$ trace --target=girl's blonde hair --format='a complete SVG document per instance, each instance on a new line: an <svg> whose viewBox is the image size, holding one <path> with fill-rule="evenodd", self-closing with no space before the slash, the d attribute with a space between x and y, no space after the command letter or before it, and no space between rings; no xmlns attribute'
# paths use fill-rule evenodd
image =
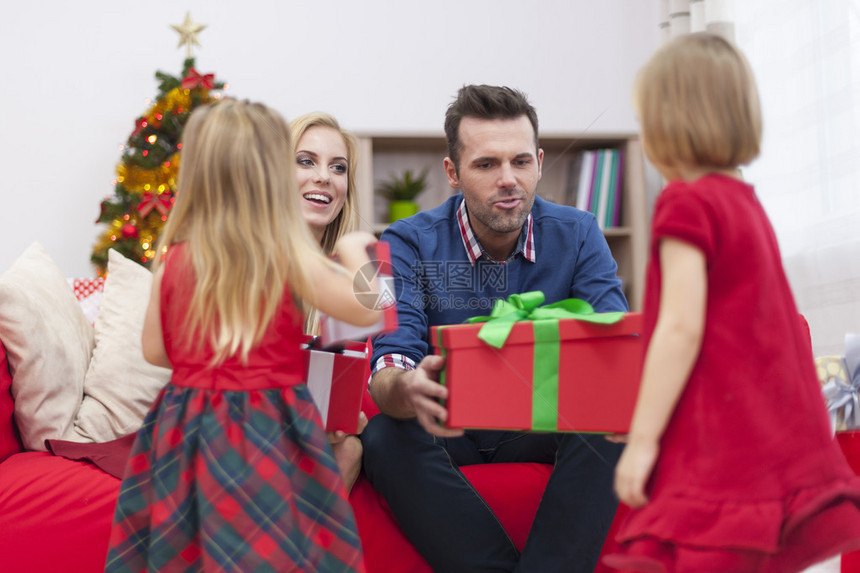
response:
<svg viewBox="0 0 860 573"><path fill-rule="evenodd" d="M354 135L341 128L335 117L323 112L312 112L293 119L289 125L293 142L296 146L304 134L313 127L327 127L338 131L342 138L347 151L347 189L345 201L342 210L337 216L326 228L324 232L321 245L324 253L332 254L338 239L346 233L356 229L358 222L358 201L356 188L357 145Z"/></svg>
<svg viewBox="0 0 860 573"><path fill-rule="evenodd" d="M280 305L287 283L297 300L309 293L308 257L322 256L301 214L289 128L281 115L262 104L236 100L225 100L195 109L184 128L182 156L176 201L159 240L159 253L179 241L185 241L196 279L188 314L191 337L200 345L207 340L215 352L215 365L238 353L243 360L264 335Z"/></svg>
<svg viewBox="0 0 860 573"><path fill-rule="evenodd" d="M749 163L759 155L762 132L762 119L756 83L748 62L742 53L726 39L711 33L695 33L676 38L659 49L639 72L634 87L634 103L640 120L644 150L653 163L671 167L683 165L730 170Z"/></svg>

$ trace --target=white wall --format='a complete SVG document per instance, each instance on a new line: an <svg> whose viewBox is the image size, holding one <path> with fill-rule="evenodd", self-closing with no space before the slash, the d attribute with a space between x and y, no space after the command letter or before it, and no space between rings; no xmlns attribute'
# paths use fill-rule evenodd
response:
<svg viewBox="0 0 860 573"><path fill-rule="evenodd" d="M34 240L40 240L67 276L92 276L89 254L99 228L94 224L101 200L112 193L111 179L135 118L148 109L145 99L156 96L155 70L179 74L185 52L177 47L178 35L168 25L182 23L188 9L194 21L208 26L199 36L202 47L196 50L197 68L229 82L229 95L264 101L289 117L320 108L336 115L344 126L357 131L406 131L441 132L444 110L462 83L508 84L528 93L539 114L542 131L636 131L636 125L628 99L634 73L657 44L657 3L634 0L546 0L526 3L519 0L434 0L421 2L393 0L315 1L247 0L243 3L205 0L128 2L116 0L4 2L0 10L0 164L3 179L0 209L0 273Z"/></svg>

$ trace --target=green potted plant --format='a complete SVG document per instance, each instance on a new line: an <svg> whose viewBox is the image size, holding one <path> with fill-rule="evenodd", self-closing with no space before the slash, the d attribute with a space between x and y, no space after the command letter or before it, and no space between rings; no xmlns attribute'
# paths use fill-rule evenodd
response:
<svg viewBox="0 0 860 573"><path fill-rule="evenodd" d="M414 199L425 190L427 185L426 180L429 168L425 168L421 173L416 176L412 169L406 170L400 177L392 175L390 179L379 186L377 192L389 200L389 222L393 222L399 219L411 216L418 212L419 208Z"/></svg>

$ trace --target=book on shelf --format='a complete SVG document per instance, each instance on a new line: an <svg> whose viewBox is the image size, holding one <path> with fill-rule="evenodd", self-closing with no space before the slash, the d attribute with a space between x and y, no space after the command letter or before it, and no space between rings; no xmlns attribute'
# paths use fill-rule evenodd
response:
<svg viewBox="0 0 860 573"><path fill-rule="evenodd" d="M598 149L582 151L583 158L580 164L580 174L577 180L577 191L575 203L571 203L577 208L594 214L600 228L604 229L618 226L620 219L620 207L622 184L622 152L618 149Z"/></svg>
<svg viewBox="0 0 860 573"><path fill-rule="evenodd" d="M565 186L560 203L565 205L575 206L577 200L581 174L582 170L583 152L574 152L568 157L566 165L566 171Z"/></svg>
<svg viewBox="0 0 860 573"><path fill-rule="evenodd" d="M578 184L577 198L574 204L576 208L588 212L591 198L591 193L596 156L596 152L592 150L586 150L582 152L581 172Z"/></svg>
<svg viewBox="0 0 860 573"><path fill-rule="evenodd" d="M599 215L600 195L602 188L602 184L604 168L604 158L606 150L601 149L596 151L595 167L592 182L591 198L589 207L589 211L599 220Z"/></svg>
<svg viewBox="0 0 860 573"><path fill-rule="evenodd" d="M622 186L623 160L624 154L622 150L615 150L613 165L613 179L610 184L611 193L610 208L606 222L606 227L617 227L620 223L620 212L621 208L620 201L622 193Z"/></svg>
<svg viewBox="0 0 860 573"><path fill-rule="evenodd" d="M599 190L597 194L598 200L596 211L596 216L600 230L606 228L606 223L609 201L610 191L610 187L613 175L613 164L614 150L608 149L602 151L602 159L601 177L599 183Z"/></svg>

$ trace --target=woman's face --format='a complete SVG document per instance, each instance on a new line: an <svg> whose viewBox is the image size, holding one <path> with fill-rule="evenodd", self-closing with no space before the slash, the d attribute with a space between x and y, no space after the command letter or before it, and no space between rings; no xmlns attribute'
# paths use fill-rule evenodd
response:
<svg viewBox="0 0 860 573"><path fill-rule="evenodd" d="M317 240L321 240L327 225L335 219L342 209L346 199L348 184L348 161L346 144L337 129L323 126L315 126L308 129L299 140L296 146L297 176L303 215Z"/></svg>

